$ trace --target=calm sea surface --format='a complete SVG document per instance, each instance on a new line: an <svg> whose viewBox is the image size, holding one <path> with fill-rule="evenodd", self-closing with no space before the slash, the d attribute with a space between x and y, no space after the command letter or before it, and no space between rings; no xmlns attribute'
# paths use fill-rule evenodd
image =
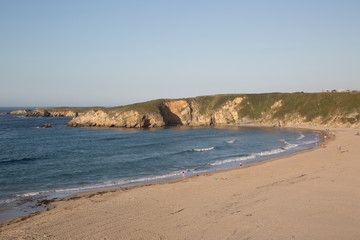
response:
<svg viewBox="0 0 360 240"><path fill-rule="evenodd" d="M8 209L0 213L0 220L24 214L25 204L28 208L38 199L59 197L82 191L119 186L123 186L164 179L181 177L184 170L189 175L214 170L239 166L240 161L244 165L312 147L320 140L318 134L311 132L304 132L267 128L243 128L239 127L207 128L189 128L133 129L96 129L63 127L71 118L30 118L14 115L0 115L0 209ZM45 129L37 128L44 123L51 123L54 127ZM0 113L11 109L0 108Z"/></svg>

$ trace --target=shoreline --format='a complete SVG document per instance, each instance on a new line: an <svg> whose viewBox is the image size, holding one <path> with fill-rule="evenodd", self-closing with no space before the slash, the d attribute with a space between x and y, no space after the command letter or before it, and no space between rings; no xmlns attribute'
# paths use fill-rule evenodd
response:
<svg viewBox="0 0 360 240"><path fill-rule="evenodd" d="M39 192L39 195L34 196L30 195L14 201L12 204L9 204L0 209L0 213L3 213L0 219L0 223L6 221L13 219L25 217L28 215L37 214L42 211L45 211L52 207L47 204L56 201L74 196L86 194L88 193L93 194L97 192L111 191L115 189L127 189L157 184L162 184L168 182L176 182L184 180L179 171L179 176L173 177L170 176L158 179L139 181L138 183L137 179L132 180L128 183L120 184L115 184L112 186L96 186L92 187L90 186L80 190L66 189L62 190L63 194L50 191L45 191ZM216 128L258 128L267 130L280 129L289 130L299 132L316 132L319 136L319 142L323 141L322 137L325 133L325 131L301 128L293 127L286 127L276 128L269 126L258 126L254 125L250 126L241 126L234 124L222 124L224 125L214 126ZM269 155L269 158L261 159L247 163L246 161L243 163L242 168L248 167L269 161L299 153L316 148L314 145L306 149L274 154L274 156ZM228 167L197 172L186 172L186 178L190 178L229 170L239 168L237 164L236 166ZM195 128L202 128L204 127L195 126ZM187 129L190 127L180 127Z"/></svg>
<svg viewBox="0 0 360 240"><path fill-rule="evenodd" d="M260 162L254 163L241 167L219 170L186 177L185 179L179 178L148 183L127 187L91 191L79 193L53 201L49 204L55 207L52 209L4 221L0 223L0 237L3 233L7 237L15 236L14 233L19 233L19 231L25 234L24 236L35 236L35 229L45 231L44 236L54 236L54 239L67 239L66 235L63 231L58 235L51 231L47 232L45 228L41 228L41 225L35 228L36 222L38 225L42 218L48 218L52 215L57 215L51 221L56 222L56 219L64 219L61 210L67 212L68 216L75 217L74 214L82 209L96 209L101 205L100 210L107 201L116 202L121 205L120 199L134 199L143 203L146 198L150 198L150 202L157 206L155 199L159 198L158 201L164 203L164 208L168 208L167 206L172 204L170 199L175 200L169 196L164 195L164 191L180 197L180 202L177 198L175 206L180 208L171 212L170 216L182 215L185 210L191 207L201 208L202 205L197 204L200 200L195 197L195 203L189 202L188 193L198 194L193 189L201 190L200 196L203 197L209 197L209 195L216 199L222 197L210 193L214 183L222 185L219 191L225 191L224 195L231 193L236 192L233 184L230 186L226 185L227 182L237 183L236 185L243 182L250 186L253 180L260 181L264 181L266 187L255 187L255 189L260 189L280 185L287 181L285 175L289 175L289 173L280 168L287 168L293 171L293 175L297 168L300 172L295 173L295 177L289 178L293 181L302 183L309 178L309 173L300 171L303 166L298 162L291 160L296 159L301 159L307 156L318 155L322 152L327 152L331 150L331 154L327 157L333 157L334 154L343 154L338 152L335 145L340 143L346 133L350 132L354 135L358 129L336 129L330 128L332 132L336 132L341 135L341 139L335 138L330 138L330 141L326 141L326 146L323 148L316 147L300 151L284 156L268 159ZM161 232L158 226L146 225L143 220L130 220L123 222L118 219L117 220L123 223L117 226L122 229L116 231L125 232L133 236L135 233L134 226L138 224L147 226L153 232ZM169 227L166 232L164 229L161 235L166 239L185 239L179 236L189 236L178 232L178 231ZM265 175L269 173L262 171L267 168L271 168L275 171L282 173L278 176L270 174L267 180L262 179L265 177L259 175L253 176L248 172L263 172ZM120 207L123 211L128 210L128 216L139 215L139 208L133 205L133 208L126 208L129 204L132 205L130 200L125 203L128 205ZM159 213L151 213L157 215L152 219L162 225L169 225L162 219L169 215L160 214L164 212ZM97 239L100 237L110 236L113 240L115 235L110 231L106 231L101 234L95 235L89 239ZM208 204L213 207L219 205L226 207L229 202L225 201L225 203L209 200ZM72 233L75 239L79 239L83 237L83 230L73 230ZM187 223L188 219L175 218L174 221L179 225ZM200 239L198 233L192 229L190 235L192 239ZM80 219L76 219L75 223L79 225L81 229L87 228L82 224L88 220L81 221ZM223 233L216 239L223 239L221 236L228 235L227 226L221 225L226 229L219 232ZM224 215L219 212L213 215L218 217L226 217L232 218L234 214ZM204 232L202 234L210 239L215 239L217 238ZM93 218L91 213L87 214L82 215L85 219ZM248 219L250 216L240 216L238 220ZM316 165L316 162L307 161L307 165ZM152 212L146 203L145 212ZM240 236L240 230L238 226L237 229L235 236ZM310 128L307 130L324 130L324 128ZM352 149L344 153L344 155L349 155L349 153L357 149ZM115 209L107 205L106 209L114 211ZM33 226L34 229L24 230L26 227ZM144 239L160 239L153 236ZM269 179L276 180L275 178L279 178L278 181L269 182ZM155 190L162 193L157 197ZM187 213L189 216L198 215L194 213ZM329 235L331 239L337 239L333 237L338 235ZM38 235L39 239L49 239ZM243 199L248 200L252 198L250 193L248 198ZM251 204L244 209L251 209ZM248 190L251 192L254 190L250 187ZM180 205L187 205L183 209ZM107 219L106 216L101 216L101 218ZM143 233L138 236L147 236ZM207 220L201 218L203 223ZM137 223L128 225L133 221ZM279 166L279 168L274 168L274 165ZM242 175L248 175L249 179ZM316 177L308 180L316 180ZM182 202L181 197L186 198ZM241 212L246 210L239 208ZM246 193L241 192L239 196ZM291 207L299 208L296 205ZM299 233L294 235L302 236ZM331 149L327 147L331 144ZM259 193L264 193L261 189ZM74 213L72 209L77 209ZM145 216L149 219L149 214ZM252 236L262 236L256 234ZM276 237L276 239L281 239L281 237ZM311 167L306 169L310 171ZM311 237L316 235L307 235ZM140 239L135 237L132 239ZM202 191L202 188L207 191ZM188 227L191 228L191 223ZM320 158L323 162L325 160ZM202 227L207 226L203 224Z"/></svg>

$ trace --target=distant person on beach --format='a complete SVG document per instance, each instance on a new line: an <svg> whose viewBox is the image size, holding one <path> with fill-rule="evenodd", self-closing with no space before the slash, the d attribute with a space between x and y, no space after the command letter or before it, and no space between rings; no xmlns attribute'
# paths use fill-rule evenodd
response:
<svg viewBox="0 0 360 240"><path fill-rule="evenodd" d="M360 135L359 131L354 135Z"/></svg>

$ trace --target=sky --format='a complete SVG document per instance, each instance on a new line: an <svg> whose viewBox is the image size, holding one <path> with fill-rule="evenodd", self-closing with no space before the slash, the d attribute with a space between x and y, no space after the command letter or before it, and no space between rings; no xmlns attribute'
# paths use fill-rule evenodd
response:
<svg viewBox="0 0 360 240"><path fill-rule="evenodd" d="M255 0L220 1L180 0L176 1L140 0L129 1L113 0L96 1L88 0L0 0L0 106L116 106L162 98L178 98L217 94L238 93L295 92L318 92L324 89L341 89L360 90L360 1L340 0L303 0L299 1Z"/></svg>

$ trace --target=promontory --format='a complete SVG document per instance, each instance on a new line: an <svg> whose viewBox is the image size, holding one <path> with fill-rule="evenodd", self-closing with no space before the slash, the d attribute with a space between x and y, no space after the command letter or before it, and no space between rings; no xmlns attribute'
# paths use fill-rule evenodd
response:
<svg viewBox="0 0 360 240"><path fill-rule="evenodd" d="M11 112L11 114L20 114L30 117L73 117L66 126L79 127L111 127L144 128L182 125L187 126L204 126L230 124L245 125L280 126L284 127L301 126L346 127L360 127L360 91L338 93L305 93L301 92L293 93L236 94L227 94L178 99L162 99L116 107L68 107L27 109Z"/></svg>

